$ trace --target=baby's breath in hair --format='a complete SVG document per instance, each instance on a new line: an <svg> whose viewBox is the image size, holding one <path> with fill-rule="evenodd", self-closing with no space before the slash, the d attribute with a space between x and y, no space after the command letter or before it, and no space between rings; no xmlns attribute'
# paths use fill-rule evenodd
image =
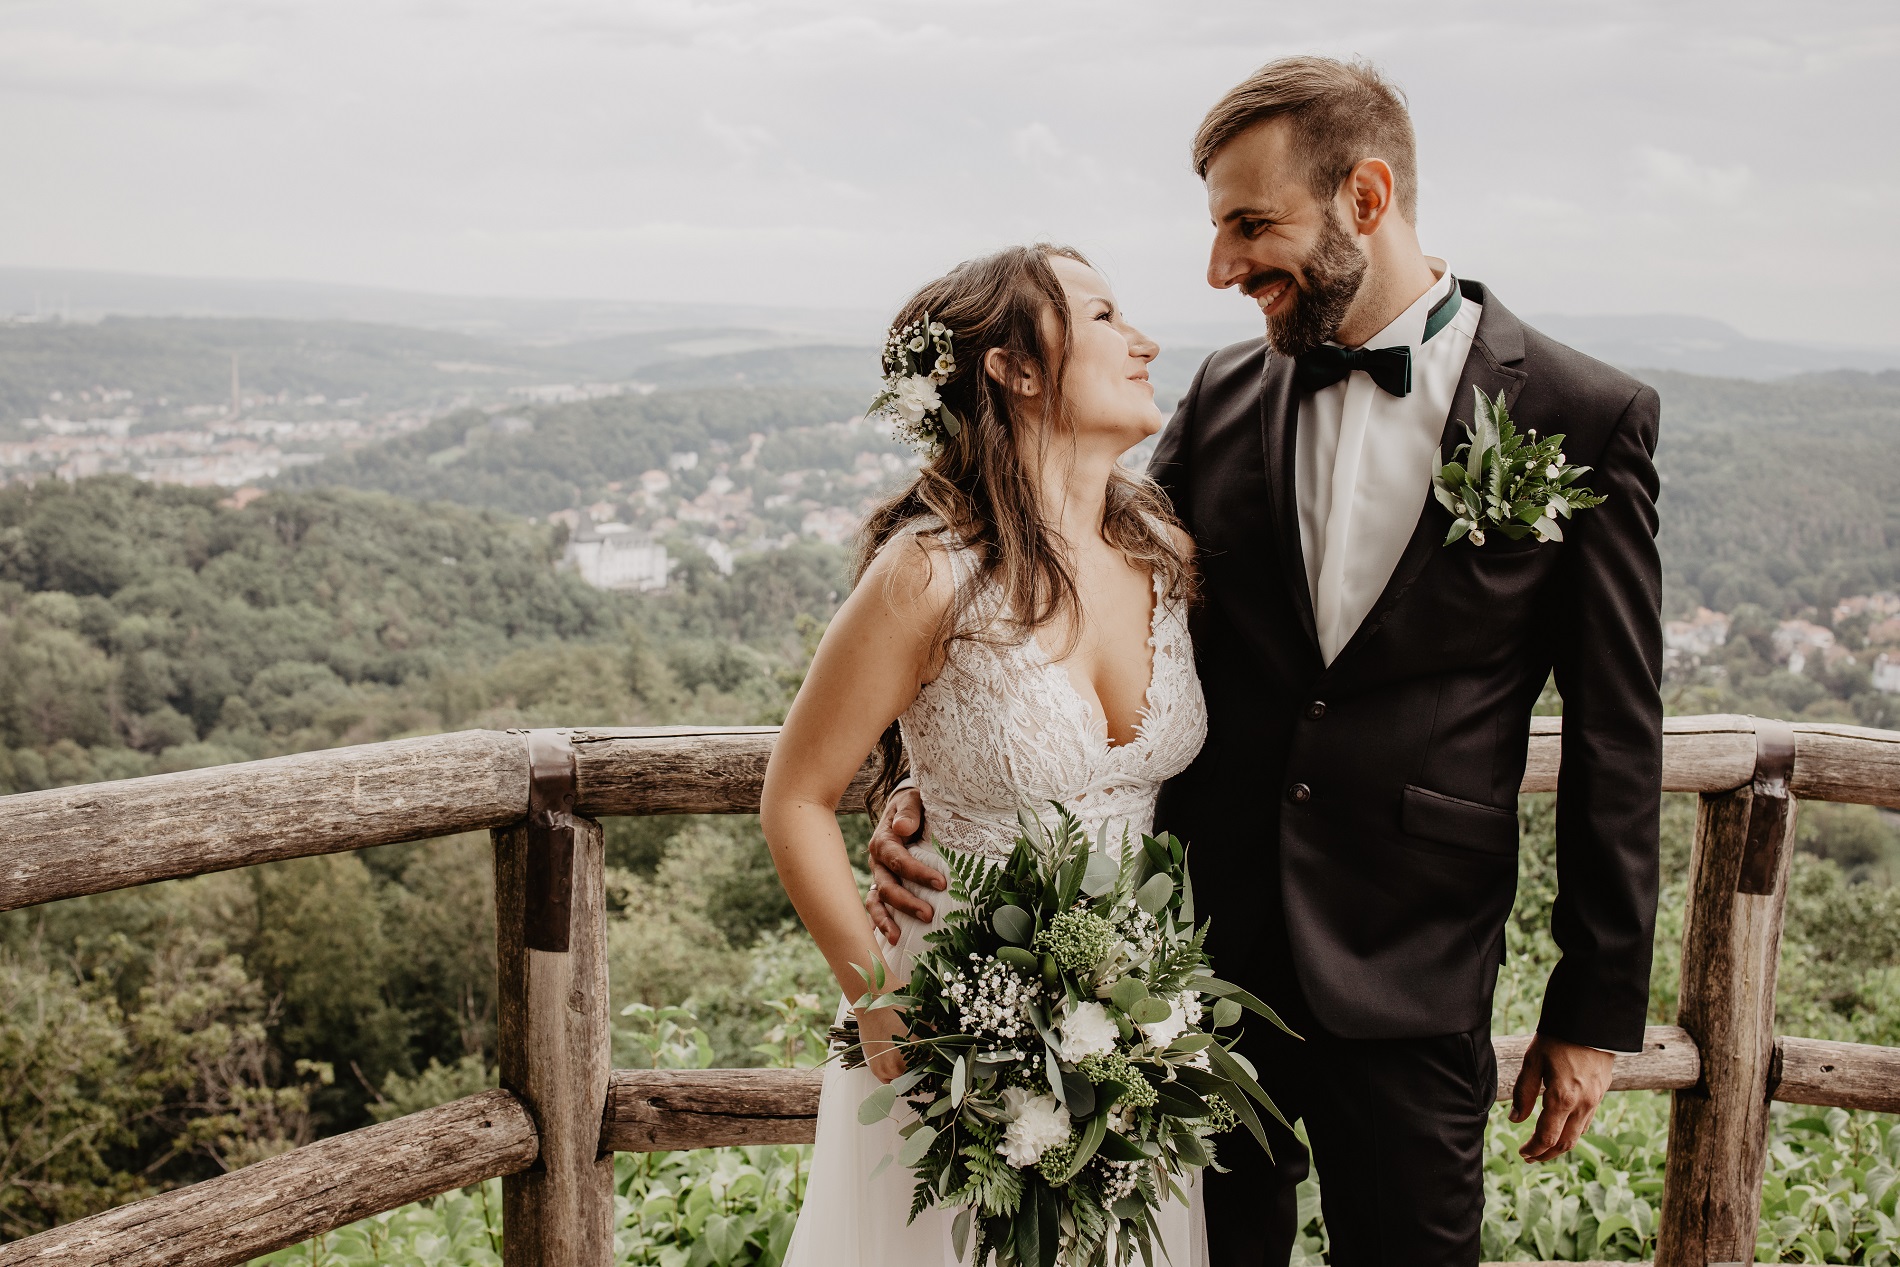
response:
<svg viewBox="0 0 1900 1267"><path fill-rule="evenodd" d="M919 320L889 332L883 351L884 387L868 409L868 414L889 417L895 435L928 457L940 451L943 445L962 430L962 422L941 396L937 389L947 382L956 369L951 330L925 313Z"/></svg>

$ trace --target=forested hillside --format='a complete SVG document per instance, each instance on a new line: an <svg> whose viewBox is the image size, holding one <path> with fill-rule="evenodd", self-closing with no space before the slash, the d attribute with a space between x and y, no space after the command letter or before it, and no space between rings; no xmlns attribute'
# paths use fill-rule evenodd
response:
<svg viewBox="0 0 1900 1267"><path fill-rule="evenodd" d="M1663 476L1661 547L1670 572L1672 608L1683 611L1700 601L1723 612L1749 601L1781 616L1812 606L1826 608L1845 595L1894 586L1900 576L1900 385L1885 377L1847 372L1771 384L1654 372L1646 375L1662 395L1665 414L1658 463Z"/></svg>
<svg viewBox="0 0 1900 1267"><path fill-rule="evenodd" d="M702 720L749 722L773 717L783 706L782 674L793 672L803 652L797 620L825 618L842 584L839 551L816 544L743 561L729 578L690 560L669 592L647 596L607 594L555 569L559 530L481 511L343 490L272 494L239 511L220 504L218 493L109 478L68 485L54 480L0 491L0 777L12 791L475 725L669 722L689 713Z"/></svg>
<svg viewBox="0 0 1900 1267"><path fill-rule="evenodd" d="M0 489L0 778L9 792L469 726L777 721L842 585L840 550L808 544L741 561L728 577L690 558L664 595L608 595L554 569L558 530L487 512L344 490L271 494L238 511L217 494L116 478ZM483 836L305 860L0 914L0 1180L0 1238L9 1238L168 1184L198 1179L314 1137L484 1085L493 1057L493 923ZM803 948L773 939L790 914L749 822L621 821L611 824L616 990L624 1001L721 1000L720 1052L740 1060L772 1014L764 1000L810 988L817 971Z"/></svg>
<svg viewBox="0 0 1900 1267"><path fill-rule="evenodd" d="M447 415L414 434L357 450L287 474L280 483L297 488L344 486L375 489L421 500L442 500L529 515L542 515L609 497L650 469L666 470L672 454L705 454L707 462L672 474L692 494L702 492L724 458L734 459L725 472L735 485L760 483L762 495L781 464L770 462L733 470L755 432L771 443L780 433L850 420L863 411L867 393L837 388L777 388L673 391L543 406L514 412L532 423L526 431L494 430L489 416L476 409ZM896 453L902 448L865 430L847 449L811 455L816 463L846 472L859 452Z"/></svg>

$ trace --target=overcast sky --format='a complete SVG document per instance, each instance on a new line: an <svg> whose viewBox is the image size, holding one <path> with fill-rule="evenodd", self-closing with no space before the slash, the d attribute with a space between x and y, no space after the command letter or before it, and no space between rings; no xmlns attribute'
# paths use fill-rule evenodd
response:
<svg viewBox="0 0 1900 1267"><path fill-rule="evenodd" d="M1264 60L1297 51L1366 56L1408 91L1421 139L1423 240L1520 312L1702 314L1762 337L1900 344L1900 249L1893 220L1900 193L1900 7L1889 1L1362 0L1355 4L1158 0L0 0L0 264L355 283L458 293L890 308L916 283L960 258L1001 243L1049 235L1097 255L1135 318L1162 327L1232 320L1242 336L1257 323L1241 299L1205 286L1206 215L1186 154L1193 127L1218 94Z"/></svg>

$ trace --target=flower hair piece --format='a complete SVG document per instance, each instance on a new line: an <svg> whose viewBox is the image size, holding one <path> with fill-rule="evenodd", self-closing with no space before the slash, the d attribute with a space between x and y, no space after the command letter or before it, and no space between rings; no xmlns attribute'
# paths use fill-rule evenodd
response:
<svg viewBox="0 0 1900 1267"><path fill-rule="evenodd" d="M889 333L883 350L884 388L872 402L867 413L889 417L895 435L926 456L934 456L949 439L961 433L963 423L943 399L938 390L956 370L951 330L925 313L922 318Z"/></svg>

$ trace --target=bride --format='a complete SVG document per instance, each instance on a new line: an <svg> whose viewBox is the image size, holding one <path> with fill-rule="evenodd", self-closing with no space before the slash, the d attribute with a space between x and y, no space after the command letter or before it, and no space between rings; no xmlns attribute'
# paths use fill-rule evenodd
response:
<svg viewBox="0 0 1900 1267"><path fill-rule="evenodd" d="M1074 250L1045 245L1009 248L960 266L920 290L900 313L885 361L908 430L931 454L908 488L872 513L864 527L856 586L827 629L767 769L762 822L781 881L850 1000L868 991L858 966L879 962L900 983L949 901L942 891L915 889L939 914L928 925L901 914L895 945L873 932L835 818L840 800L871 749L882 749L885 794L906 752L935 839L912 848L935 866L933 846L1002 859L1018 835L1017 810L1066 803L1093 835L1106 822L1111 840L1150 831L1158 786L1190 764L1203 742L1207 718L1186 627L1192 547L1152 483L1119 467L1118 458L1162 426L1147 370L1159 348L1127 321L1100 275ZM786 1260L793 1267L915 1267L956 1262L949 1231L956 1209L930 1209L908 1222L913 1175L895 1162L874 1173L898 1145L896 1118L860 1126L856 1109L874 1087L903 1073L902 1020L889 1007L857 1016L869 1064L849 1070L827 1066L807 1196ZM1198 1183L1188 1208L1172 1200L1161 1212L1162 1239L1174 1267L1206 1262ZM938 381L900 380L908 346Z"/></svg>

